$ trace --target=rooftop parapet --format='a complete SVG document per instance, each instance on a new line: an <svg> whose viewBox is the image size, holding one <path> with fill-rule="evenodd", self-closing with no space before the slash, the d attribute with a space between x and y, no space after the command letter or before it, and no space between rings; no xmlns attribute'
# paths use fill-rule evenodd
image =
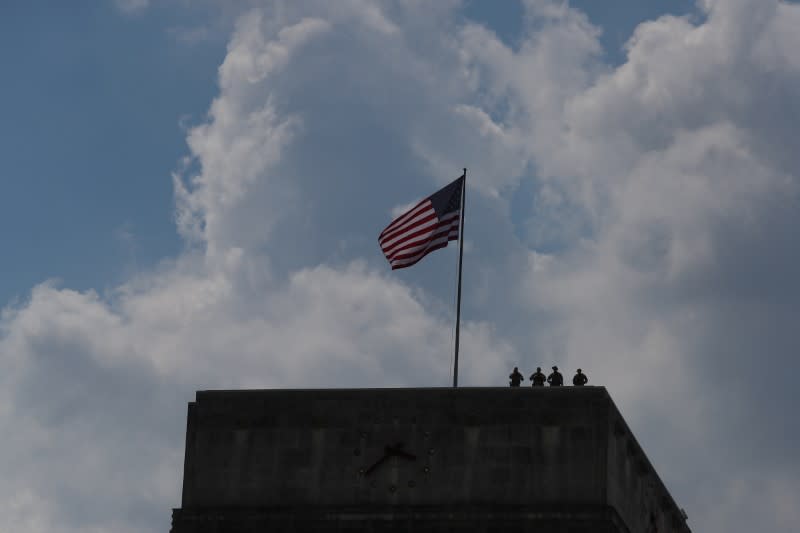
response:
<svg viewBox="0 0 800 533"><path fill-rule="evenodd" d="M610 531L689 532L679 510L603 387L555 388L438 388L200 391L189 406L182 508L175 511L173 532L201 531L202 516L285 530L300 517L316 520L321 531L339 531L345 516L350 524L403 520L419 524L419 531L439 531L434 524L465 524L465 530L480 531L476 524L497 527L491 516L502 517L508 527L547 529L546 524L588 524L592 520L604 520ZM325 529L324 523L337 524L336 529Z"/></svg>

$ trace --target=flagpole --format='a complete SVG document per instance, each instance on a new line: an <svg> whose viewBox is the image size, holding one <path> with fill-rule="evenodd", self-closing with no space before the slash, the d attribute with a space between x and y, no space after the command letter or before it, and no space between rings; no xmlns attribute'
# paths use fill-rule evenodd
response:
<svg viewBox="0 0 800 533"><path fill-rule="evenodd" d="M457 301L456 319L455 340L455 354L454 361L453 388L457 388L458 380L458 366L459 344L460 322L461 292L462 266L464 238L465 204L466 178L467 168L464 168L462 191L460 210L459 249L458 274Z"/></svg>

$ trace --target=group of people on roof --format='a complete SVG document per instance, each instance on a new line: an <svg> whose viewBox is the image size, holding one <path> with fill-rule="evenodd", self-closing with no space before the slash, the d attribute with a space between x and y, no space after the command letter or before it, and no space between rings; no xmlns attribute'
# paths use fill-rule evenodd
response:
<svg viewBox="0 0 800 533"><path fill-rule="evenodd" d="M547 377L541 372L541 367L537 367L536 372L529 377L533 387L544 386L545 381L552 387L563 386L563 376L558 370L557 366L552 367L553 372ZM509 378L511 387L519 387L521 382L525 379L516 366ZM573 386L584 386L589 380L579 367L573 379Z"/></svg>

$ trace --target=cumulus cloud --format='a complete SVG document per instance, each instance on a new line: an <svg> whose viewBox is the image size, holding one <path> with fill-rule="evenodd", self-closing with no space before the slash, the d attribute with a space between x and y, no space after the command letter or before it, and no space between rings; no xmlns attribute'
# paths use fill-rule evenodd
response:
<svg viewBox="0 0 800 533"><path fill-rule="evenodd" d="M204 123L187 132L188 156L174 174L177 229L188 245L185 252L103 294L75 291L47 283L34 288L28 301L6 308L0 320L0 356L9 370L1 376L0 424L7 436L0 493L0 529L19 531L146 531L166 528L170 505L178 505L185 403L196 389L234 387L447 385L451 349L452 249L439 252L409 271L389 274L374 240L398 204L430 193L469 168L462 383L500 385L509 367L556 364L587 369L592 383L606 385L697 531L791 531L800 484L796 441L799 431L786 406L798 401L794 388L799 256L792 231L798 221L797 93L800 86L796 28L800 7L774 0L702 0L702 19L666 16L639 25L627 45L627 60L616 69L602 63L599 31L584 14L561 1L527 0L521 41L505 43L493 31L459 17L458 2L349 2L271 3L240 16L219 71L219 91Z"/></svg>
<svg viewBox="0 0 800 533"><path fill-rule="evenodd" d="M738 497L760 502L765 509L776 503L739 471L761 468L764 480L791 471L789 494L797 494L798 457L789 450L797 431L786 432L785 408L797 400L784 370L798 370L792 354L798 343L791 324L798 288L795 278L798 256L789 234L798 220L797 151L787 134L796 124L796 109L785 96L799 88L796 68L782 60L795 38L780 40L782 21L798 16L798 6L775 2L718 2L705 4L706 20L697 26L685 18L665 17L640 25L628 44L628 61L613 71L599 73L587 86L565 101L559 128L534 156L542 177L562 184L574 208L558 212L556 217L588 219L584 238L574 240L568 251L543 262L535 254L529 283L531 303L553 310L567 352L591 363L621 404L640 406L628 412L660 469L680 463L697 474L673 481L679 490L695 496L692 484L723 493L733 484ZM694 523L705 530L748 530L735 518L732 503L727 515L699 516ZM773 530L788 531L792 513L765 514ZM764 378L775 386L771 395L749 393ZM695 454L698 449L726 450L713 457ZM668 419L672 430L667 439L659 428ZM526 128L536 145L536 125Z"/></svg>

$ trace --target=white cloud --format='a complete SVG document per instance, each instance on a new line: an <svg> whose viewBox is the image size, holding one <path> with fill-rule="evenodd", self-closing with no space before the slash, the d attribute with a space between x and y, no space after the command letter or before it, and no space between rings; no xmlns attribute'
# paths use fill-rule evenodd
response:
<svg viewBox="0 0 800 533"><path fill-rule="evenodd" d="M448 384L448 354L452 349L448 317L432 315L408 287L355 263L340 270L322 266L294 273L285 285L251 295L236 292L236 283L242 283L242 271L196 275L176 270L122 289L107 302L94 293L79 293L46 285L37 287L26 305L5 312L0 350L8 371L4 373L0 426L5 430L4 457L14 460L5 464L0 529L22 531L145 530L168 519L169 506L178 503L185 404L195 389L238 387L419 386ZM478 362L494 355L511 360L509 346L495 340L486 325L466 323L464 358Z"/></svg>

